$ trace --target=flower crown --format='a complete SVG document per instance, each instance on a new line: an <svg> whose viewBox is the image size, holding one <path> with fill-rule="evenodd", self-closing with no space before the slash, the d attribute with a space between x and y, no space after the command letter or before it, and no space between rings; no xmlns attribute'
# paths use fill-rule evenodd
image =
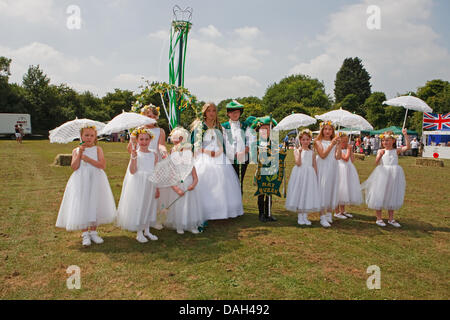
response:
<svg viewBox="0 0 450 320"><path fill-rule="evenodd" d="M312 134L311 130L307 129L302 130L299 134L298 137L302 137L304 134L308 135L312 140Z"/></svg>
<svg viewBox="0 0 450 320"><path fill-rule="evenodd" d="M147 105L142 108L141 108L140 112L142 116L143 115L149 110L153 108L155 108L157 112L158 117L160 114L160 107L157 107L152 104L149 105Z"/></svg>
<svg viewBox="0 0 450 320"><path fill-rule="evenodd" d="M379 137L381 139L387 139L391 138L396 139L398 136L395 135L390 133L382 133L384 134L380 134Z"/></svg>
<svg viewBox="0 0 450 320"><path fill-rule="evenodd" d="M333 126L331 127L335 128L334 123L333 125L332 121L325 121L321 123L320 122L320 126L321 130L325 125Z"/></svg>
<svg viewBox="0 0 450 320"><path fill-rule="evenodd" d="M96 126L92 125L86 125L82 127L81 130L86 129L92 129L96 130Z"/></svg>
<svg viewBox="0 0 450 320"><path fill-rule="evenodd" d="M135 129L131 134L132 136L137 137L140 135L138 134L148 134L151 141L154 137L154 135L149 129L143 128L137 128L139 129Z"/></svg>

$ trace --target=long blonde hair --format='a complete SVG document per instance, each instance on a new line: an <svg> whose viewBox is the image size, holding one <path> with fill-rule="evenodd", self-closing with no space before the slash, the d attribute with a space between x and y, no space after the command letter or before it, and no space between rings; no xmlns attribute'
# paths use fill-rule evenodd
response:
<svg viewBox="0 0 450 320"><path fill-rule="evenodd" d="M216 111L216 117L214 120L214 127L218 129L220 129L220 124L218 118L218 109L216 105L212 102L208 102L203 105L201 113L202 113L202 119L197 119L191 124L190 129L193 130L199 125L203 122L206 122L206 112L209 108L210 107L214 107Z"/></svg>
<svg viewBox="0 0 450 320"><path fill-rule="evenodd" d="M326 123L322 125L320 129L320 132L316 140L321 141L322 141L324 136L323 133L324 129L326 126L330 126L331 127L333 131L331 136L330 138L331 140L334 139L335 135L335 129L333 125L328 123Z"/></svg>

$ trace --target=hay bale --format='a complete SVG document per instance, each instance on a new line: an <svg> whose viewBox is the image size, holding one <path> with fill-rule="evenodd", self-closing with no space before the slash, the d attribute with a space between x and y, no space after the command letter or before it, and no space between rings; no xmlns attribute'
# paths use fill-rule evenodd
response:
<svg viewBox="0 0 450 320"><path fill-rule="evenodd" d="M365 155L363 154L359 154L355 153L355 155L354 153L355 159L363 161L365 160Z"/></svg>
<svg viewBox="0 0 450 320"><path fill-rule="evenodd" d="M444 167L444 163L443 160L427 158L417 158L416 161L416 165L421 166L425 166L440 167Z"/></svg>
<svg viewBox="0 0 450 320"><path fill-rule="evenodd" d="M59 166L71 166L72 159L72 155L70 154L58 154L55 159L54 164L54 165Z"/></svg>

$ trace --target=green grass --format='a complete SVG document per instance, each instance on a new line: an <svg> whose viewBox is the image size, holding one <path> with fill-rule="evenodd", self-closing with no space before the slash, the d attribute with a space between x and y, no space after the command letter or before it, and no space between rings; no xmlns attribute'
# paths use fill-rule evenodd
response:
<svg viewBox="0 0 450 320"><path fill-rule="evenodd" d="M170 230L155 231L160 241L140 244L134 239L135 234L123 231L112 225L100 226L99 231L105 240L105 244L82 248L80 232L67 232L54 226L66 183L72 171L69 167L56 167L51 165L57 153L69 153L76 144L66 145L51 144L47 141L25 141L23 145L18 145L13 141L0 141L0 174L2 182L0 192L0 299L7 299L449 299L449 195L450 161L445 161L445 168L417 167L413 158L401 158L400 163L404 169L407 181L406 199L403 208L396 213L396 219L404 226L399 230L389 226L383 229L375 225L374 212L363 206L349 208L355 219L334 222L332 228L324 229L318 225L318 214L311 215L313 227L298 227L296 215L284 210L284 198L274 198L274 213L279 222L263 224L258 221L256 200L251 182L255 167L250 165L247 173L244 200L245 216L225 221L211 221L206 231L198 235L187 234L179 235ZM106 171L117 202L128 160L125 143L100 143L105 152L107 163ZM81 290L68 290L66 286L66 268L74 264L81 268ZM367 268L372 264L381 268L381 290L367 290ZM363 182L374 168L374 156L367 161L356 161L356 166ZM287 167L288 174L293 165L293 154L289 153Z"/></svg>

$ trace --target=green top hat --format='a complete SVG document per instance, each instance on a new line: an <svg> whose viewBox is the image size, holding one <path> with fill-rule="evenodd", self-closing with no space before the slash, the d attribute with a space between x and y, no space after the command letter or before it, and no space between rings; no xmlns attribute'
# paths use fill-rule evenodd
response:
<svg viewBox="0 0 450 320"><path fill-rule="evenodd" d="M261 117L257 118L253 121L252 128L254 129L258 129L263 125L270 125L272 122L273 126L276 126L277 124L276 120L269 116L264 116L266 117Z"/></svg>
<svg viewBox="0 0 450 320"><path fill-rule="evenodd" d="M235 100L233 100L225 106L227 111L242 110L244 109L244 105L241 104Z"/></svg>

